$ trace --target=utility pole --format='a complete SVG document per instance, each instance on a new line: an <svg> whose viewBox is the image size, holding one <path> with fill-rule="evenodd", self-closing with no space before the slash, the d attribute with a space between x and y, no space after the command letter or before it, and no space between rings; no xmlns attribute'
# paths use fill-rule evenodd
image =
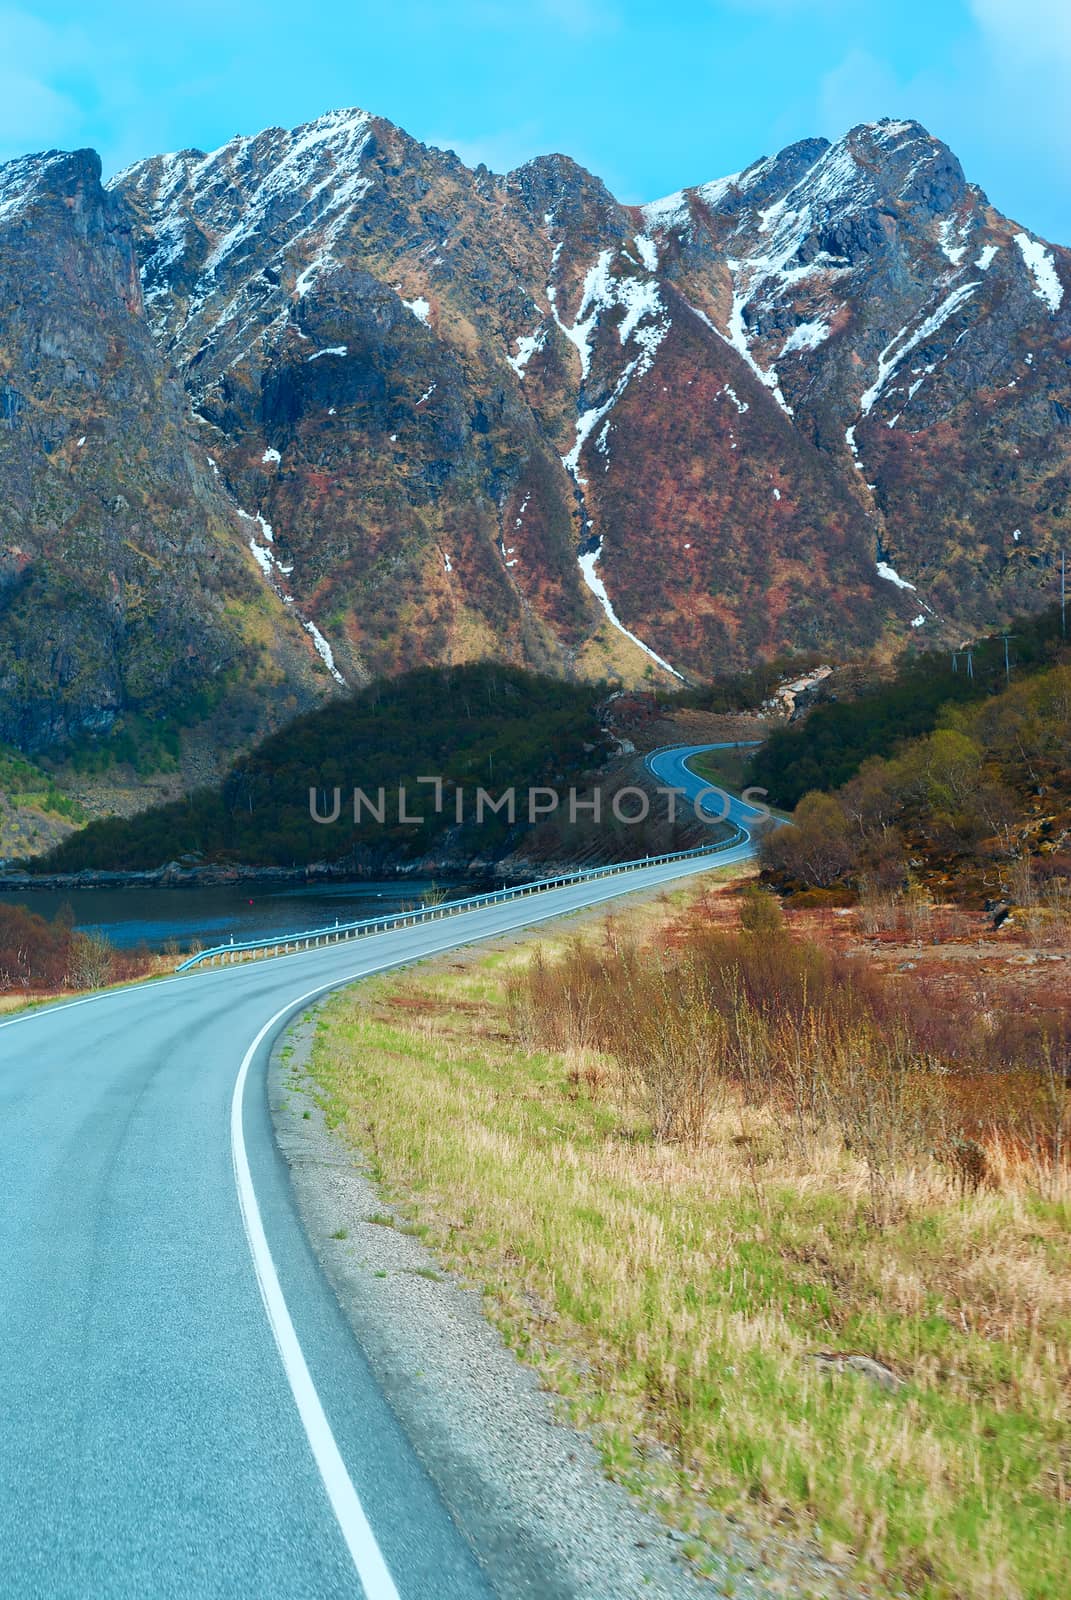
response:
<svg viewBox="0 0 1071 1600"><path fill-rule="evenodd" d="M1006 679L1006 684L1010 684L1010 671L1009 640L1011 635L1005 633L1001 635L1003 640L1004 648L1004 659Z"/></svg>

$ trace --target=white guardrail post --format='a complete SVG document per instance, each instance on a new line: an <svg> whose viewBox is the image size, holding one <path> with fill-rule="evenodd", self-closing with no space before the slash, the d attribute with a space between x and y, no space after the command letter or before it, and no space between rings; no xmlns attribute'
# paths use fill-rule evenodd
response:
<svg viewBox="0 0 1071 1600"><path fill-rule="evenodd" d="M319 947L321 941L355 938L430 921L576 883L684 860L716 855L745 841L750 835L737 825L733 836L716 844L598 867L582 869L547 880L539 880L415 911L406 911L384 918L369 918L342 925L337 918L333 927L299 931L289 935L236 943L232 935L228 944L210 948L189 957L175 969L178 974L204 963L232 963L244 954L279 954L294 949Z"/></svg>

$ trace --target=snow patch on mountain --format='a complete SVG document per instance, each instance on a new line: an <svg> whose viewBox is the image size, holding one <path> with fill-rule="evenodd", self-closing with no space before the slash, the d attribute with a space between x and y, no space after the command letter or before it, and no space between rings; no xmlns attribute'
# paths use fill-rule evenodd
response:
<svg viewBox="0 0 1071 1600"><path fill-rule="evenodd" d="M274 563L271 552L258 545L252 537L249 542L249 547L253 556L265 577L270 580Z"/></svg>
<svg viewBox="0 0 1071 1600"><path fill-rule="evenodd" d="M39 179L47 169L48 157L28 156L0 164L0 220L12 217L28 203L38 186Z"/></svg>
<svg viewBox="0 0 1071 1600"><path fill-rule="evenodd" d="M972 294L979 286L981 280L974 280L952 290L934 311L928 315L912 333L907 326L899 330L880 353L878 360L878 372L874 381L860 398L860 415L867 416L889 380L907 355L935 333Z"/></svg>
<svg viewBox="0 0 1071 1600"><path fill-rule="evenodd" d="M516 342L518 347L516 356L507 356L507 361L517 374L523 380L525 369L533 355L544 347L547 336L547 328L541 323L533 334L518 336Z"/></svg>
<svg viewBox="0 0 1071 1600"><path fill-rule="evenodd" d="M403 304L419 322L426 326L430 326L430 318L431 306L427 299L422 296L418 296L412 300L402 300Z"/></svg>
<svg viewBox="0 0 1071 1600"><path fill-rule="evenodd" d="M915 591L917 586L902 578L893 568L890 564L883 560L877 560L876 567L879 577L893 584L900 589Z"/></svg>
<svg viewBox="0 0 1071 1600"><path fill-rule="evenodd" d="M331 676L342 686L346 686L346 680L337 669L332 649L329 643L311 619L305 619L302 624L305 630L311 637L317 651Z"/></svg>
<svg viewBox="0 0 1071 1600"><path fill-rule="evenodd" d="M907 405L921 386L927 376L935 370L936 363L930 363L920 368L915 368L911 370L912 381L909 383L906 396L901 405L901 410L888 420L886 426L891 429L895 427Z"/></svg>
<svg viewBox="0 0 1071 1600"><path fill-rule="evenodd" d="M709 181L691 190L682 190L645 204L640 208L649 232L665 232L686 228L692 220L691 196L709 210L715 210L733 190L748 191L774 166L773 158L762 158L750 167L718 179Z"/></svg>
<svg viewBox="0 0 1071 1600"><path fill-rule="evenodd" d="M636 234L635 243L641 260L646 269L654 274L658 269L658 254L656 245L650 237L644 234Z"/></svg>
<svg viewBox="0 0 1071 1600"><path fill-rule="evenodd" d="M266 543L270 545L274 543L274 534L272 526L260 513L251 514L240 507L236 507L237 515L243 520L257 524L260 528Z"/></svg>
<svg viewBox="0 0 1071 1600"><path fill-rule="evenodd" d="M800 323L793 329L784 342L780 354L780 359L795 351L801 353L814 350L829 337L831 330L830 324L821 318Z"/></svg>
<svg viewBox="0 0 1071 1600"><path fill-rule="evenodd" d="M631 278L616 279L616 303L624 307L625 313L618 330L621 346L625 345L636 332L641 322L648 317L657 318L666 312L655 281L643 283Z"/></svg>
<svg viewBox="0 0 1071 1600"><path fill-rule="evenodd" d="M677 191L660 199L644 204L640 209L648 230L663 232L673 231L687 226L690 220L690 211L687 194L683 191Z"/></svg>
<svg viewBox="0 0 1071 1600"><path fill-rule="evenodd" d="M309 634L317 651L331 676L343 687L347 682L336 666L331 646L312 620L302 615L286 585L281 580L293 573L293 564L282 565L274 552L274 529L261 513L250 513L236 504L235 510L239 518L259 527L266 544L260 545L254 533L249 540L249 548L264 577L285 605L292 607L305 631Z"/></svg>
<svg viewBox="0 0 1071 1600"><path fill-rule="evenodd" d="M616 277L610 271L615 252L603 250L585 276L577 316L570 326L562 320L553 286L548 286L548 296L556 323L580 354L582 383L590 374L592 339L602 314L620 308L624 313L617 330L621 347L631 343L639 349L620 373L610 395L597 406L585 408L578 416L574 444L561 461L580 489L586 484L579 474L579 455L590 433L611 410L634 377L642 377L652 366L657 350L672 326L656 280L642 281L626 273Z"/></svg>
<svg viewBox="0 0 1071 1600"><path fill-rule="evenodd" d="M609 270L614 251L607 249L602 251L596 261L585 276L578 311L571 325L565 323L558 308L556 288L548 283L547 294L556 324L579 352L582 379L587 378L590 367L590 336L597 322L600 310L609 307L613 302L613 282Z"/></svg>
<svg viewBox="0 0 1071 1600"><path fill-rule="evenodd" d="M602 578L595 569L602 552L602 542L601 537L596 547L578 556L578 561L586 585L598 601L611 625L626 637L654 662L682 682L682 674L627 627L616 614Z"/></svg>
<svg viewBox="0 0 1071 1600"><path fill-rule="evenodd" d="M945 256L953 265L958 266L961 262L966 252L966 245L961 243L953 246L952 240L957 231L957 221L952 216L942 219L938 227L938 244L940 249Z"/></svg>
<svg viewBox="0 0 1071 1600"><path fill-rule="evenodd" d="M770 390L775 400L786 415L792 416L792 408L788 405L780 388L779 378L775 368L764 370L758 363L751 351L744 312L748 297L748 292L737 287L735 273L740 270L743 264L735 260L727 260L726 265L734 275L732 303L727 326L727 341L741 356L761 383Z"/></svg>
<svg viewBox="0 0 1071 1600"><path fill-rule="evenodd" d="M1030 238L1027 234L1021 232L1016 235L1014 240L1033 279L1034 291L1038 298L1047 304L1052 312L1057 311L1062 303L1064 291L1057 273L1053 256L1039 241Z"/></svg>

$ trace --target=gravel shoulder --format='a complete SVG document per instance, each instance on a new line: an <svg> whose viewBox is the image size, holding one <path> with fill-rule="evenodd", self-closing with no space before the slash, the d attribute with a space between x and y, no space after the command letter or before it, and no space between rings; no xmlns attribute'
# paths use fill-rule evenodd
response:
<svg viewBox="0 0 1071 1600"><path fill-rule="evenodd" d="M309 1066L318 1017L315 1008L297 1020L276 1044L269 1066L269 1094L277 1141L290 1170L296 1204L307 1236L388 1402L502 1600L630 1600L641 1595L663 1600L774 1600L861 1600L857 1588L813 1546L781 1533L754 1543L731 1519L722 1519L716 1548L702 1539L703 1576L688 1557L696 1552L697 1538L674 1528L605 1474L593 1440L564 1420L562 1407L507 1345L484 1313L480 1291L447 1271L382 1194L367 1156L327 1126ZM472 961L533 936L523 929L498 940L449 953L450 962ZM571 929L606 916L601 905L565 919ZM650 896L636 895L625 903L638 909ZM694 879L674 886L674 895L686 894Z"/></svg>
<svg viewBox="0 0 1071 1600"><path fill-rule="evenodd" d="M479 1293L443 1273L421 1240L384 1220L392 1215L362 1163L339 1135L327 1128L306 1069L316 1025L313 1017L296 1023L274 1051L269 1071L269 1091L278 1142L290 1169L296 1200L307 1234L378 1381L460 1528L475 1549L495 1590L511 1600L611 1600L639 1594L665 1600L697 1600L718 1592L710 1582L697 1579L678 1547L685 1541L604 1477L589 1438L557 1420L549 1397L482 1314ZM734 1595L757 1592L737 1582Z"/></svg>

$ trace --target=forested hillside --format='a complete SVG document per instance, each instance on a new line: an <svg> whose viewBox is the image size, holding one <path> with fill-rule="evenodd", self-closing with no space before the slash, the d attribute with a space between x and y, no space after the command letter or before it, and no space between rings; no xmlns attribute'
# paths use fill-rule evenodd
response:
<svg viewBox="0 0 1071 1600"><path fill-rule="evenodd" d="M827 794L814 789L799 800L793 828L781 829L764 843L764 864L783 885L815 889L845 884L867 892L897 892L913 881L942 886L958 896L997 899L1004 894L1026 908L1042 901L1071 912L1071 653L1012 684L1002 692L942 706L931 732L902 743L894 756L863 758L849 781Z"/></svg>
<svg viewBox="0 0 1071 1600"><path fill-rule="evenodd" d="M775 730L754 757L749 780L765 788L773 804L792 809L809 790L831 791L851 779L870 756L890 756L902 742L936 729L949 707L970 705L1002 692L1009 684L1060 660L1066 649L1059 608L1052 608L1035 618L1018 620L1009 630L1006 661L1004 635L994 634L956 652L933 651L905 661L890 679L877 681L857 695L820 704L807 718Z"/></svg>
<svg viewBox="0 0 1071 1600"><path fill-rule="evenodd" d="M483 664L449 669L425 668L385 681L301 717L236 763L223 784L130 818L97 821L30 865L38 872L151 869L173 859L290 867L351 857L355 848L381 848L400 861L420 855L457 826L456 793L459 785L467 791L466 820L472 817L477 785L495 794L511 786L564 785L601 761L608 745L597 710L607 691L596 685L577 685L499 665ZM500 849L510 830L506 817L486 813L478 831L468 833L470 848ZM378 811L382 786L382 825L366 806L357 824L353 821L353 788L362 788ZM319 814L331 815L336 787L340 790L341 816L329 826L314 821L310 811L310 788L316 791ZM399 789L408 790L407 814L424 816L423 823L399 822ZM443 778L442 810L436 814L434 786L417 782L422 776Z"/></svg>

